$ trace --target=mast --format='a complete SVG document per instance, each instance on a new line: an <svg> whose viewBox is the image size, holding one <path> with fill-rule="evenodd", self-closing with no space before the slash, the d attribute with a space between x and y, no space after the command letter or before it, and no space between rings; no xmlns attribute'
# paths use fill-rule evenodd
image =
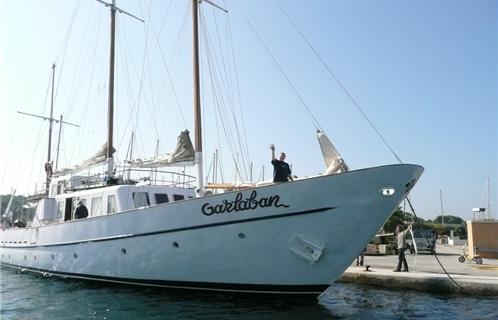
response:
<svg viewBox="0 0 498 320"><path fill-rule="evenodd" d="M114 104L114 90L115 56L115 25L116 11L118 11L134 18L142 22L145 21L121 9L116 6L116 0L112 0L112 3L108 3L101 0L96 0L99 2L110 8L110 48L109 79L108 102L108 119L107 142L107 151L106 155L107 169L107 175L112 178L114 175L113 144L113 126Z"/></svg>
<svg viewBox="0 0 498 320"><path fill-rule="evenodd" d="M193 94L195 129L195 154L197 165L198 173L197 175L198 181L197 191L199 195L203 195L204 186L203 177L202 141L201 105L200 104L200 86L199 63L199 53L198 30L198 0L192 0L192 10L193 32L193 80L194 90Z"/></svg>
<svg viewBox="0 0 498 320"><path fill-rule="evenodd" d="M62 123L63 117L64 116L60 115L60 123L61 123L59 127L58 139L57 150L56 160L55 167L56 171L58 168L58 163L60 148L60 141L61 137Z"/></svg>
<svg viewBox="0 0 498 320"><path fill-rule="evenodd" d="M441 189L440 191L440 198L441 214L441 218L442 224L444 227L444 219L443 206L442 191Z"/></svg>
<svg viewBox="0 0 498 320"><path fill-rule="evenodd" d="M54 95L54 90L55 68L55 63L53 63L52 68L52 78L51 99L50 115L49 122L49 129L48 144L47 161L46 166L50 166L51 168L51 145L52 135L53 121L54 121L53 117ZM48 197L49 191L50 182L51 180L52 170L50 169L51 170L46 170L46 193Z"/></svg>
<svg viewBox="0 0 498 320"><path fill-rule="evenodd" d="M488 216L488 220L491 220L490 202L490 180L488 176L487 181L487 204Z"/></svg>
<svg viewBox="0 0 498 320"><path fill-rule="evenodd" d="M108 104L108 120L107 143L107 152L106 156L107 166L107 174L109 177L113 177L114 166L113 155L113 125L114 103L114 84L115 50L115 21L116 11L115 0L112 0L112 4L110 7L111 22L110 20L111 27L110 30L110 52L109 75L109 81Z"/></svg>
<svg viewBox="0 0 498 320"><path fill-rule="evenodd" d="M61 127L63 123L78 127L78 125L72 123L66 122L62 120L62 114L60 120L54 119L53 116L54 101L55 63L53 63L51 68L52 70L51 94L50 117L46 117L28 113L24 112L18 111L18 113L47 120L49 121L48 148L47 157L47 161L45 165L46 178L45 187L46 196L48 197L51 178L53 173L53 168L51 158L51 150L52 136L53 122L59 123ZM60 142L60 127L59 129L59 144ZM58 145L57 150L60 149ZM58 152L57 157L58 159Z"/></svg>
<svg viewBox="0 0 498 320"><path fill-rule="evenodd" d="M199 59L198 23L198 5L201 0L192 0L192 11L193 33L193 82L194 89L193 96L194 111L195 131L195 156L197 164L197 175L198 179L197 194L201 197L204 193L203 165L202 138L202 126L201 115L200 92L200 82ZM227 13L228 11L209 0L202 0L217 8Z"/></svg>

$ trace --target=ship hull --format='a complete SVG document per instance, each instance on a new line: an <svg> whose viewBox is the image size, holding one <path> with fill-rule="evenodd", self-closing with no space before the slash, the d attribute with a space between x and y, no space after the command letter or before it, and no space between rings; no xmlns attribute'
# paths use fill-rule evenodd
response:
<svg viewBox="0 0 498 320"><path fill-rule="evenodd" d="M202 290L278 293L317 294L336 280L365 246L397 207L421 175L424 168L414 165L393 165L353 171L341 174L299 180L295 182L278 184L148 207L102 216L31 228L14 228L1 231L1 261L3 265L30 271L67 277L152 286Z"/></svg>

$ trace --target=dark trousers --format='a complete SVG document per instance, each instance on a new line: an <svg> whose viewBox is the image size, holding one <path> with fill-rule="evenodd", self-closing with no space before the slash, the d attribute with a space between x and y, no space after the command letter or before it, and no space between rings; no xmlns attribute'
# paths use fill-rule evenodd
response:
<svg viewBox="0 0 498 320"><path fill-rule="evenodd" d="M363 251L361 255L357 257L356 261L356 265L359 266L363 266L364 262L364 254Z"/></svg>
<svg viewBox="0 0 498 320"><path fill-rule="evenodd" d="M406 248L397 249L399 250L398 262L397 269L398 271L401 270L402 264L403 266L403 270L408 270L408 265L406 260L405 255Z"/></svg>

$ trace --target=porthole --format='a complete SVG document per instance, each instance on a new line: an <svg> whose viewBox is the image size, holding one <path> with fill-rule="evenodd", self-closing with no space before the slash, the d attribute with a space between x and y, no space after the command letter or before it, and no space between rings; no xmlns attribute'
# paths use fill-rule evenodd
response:
<svg viewBox="0 0 498 320"><path fill-rule="evenodd" d="M239 238L243 239L247 236L243 233L239 233L238 236Z"/></svg>
<svg viewBox="0 0 498 320"><path fill-rule="evenodd" d="M178 248L179 246L179 244L177 242L173 242L173 247Z"/></svg>
<svg viewBox="0 0 498 320"><path fill-rule="evenodd" d="M381 189L381 194L386 197L389 197L395 194L395 190L394 188L386 187Z"/></svg>
<svg viewBox="0 0 498 320"><path fill-rule="evenodd" d="M126 249L122 248L121 251L122 254L126 254L127 253Z"/></svg>
<svg viewBox="0 0 498 320"><path fill-rule="evenodd" d="M74 260L75 259L79 258L77 257L79 256L75 253L73 253Z"/></svg>

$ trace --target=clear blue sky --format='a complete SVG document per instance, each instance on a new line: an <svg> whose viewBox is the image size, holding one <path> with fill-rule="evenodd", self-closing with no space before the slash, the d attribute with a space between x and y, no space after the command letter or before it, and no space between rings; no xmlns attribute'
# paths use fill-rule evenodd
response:
<svg viewBox="0 0 498 320"><path fill-rule="evenodd" d="M487 178L490 182L491 213L498 217L497 198L497 1L387 1L307 1L279 0L280 4L336 75L403 161L423 165L426 171L411 194L418 216L431 219L440 213L440 189L443 194L444 212L470 220L473 207L486 206ZM61 143L60 165L68 166L88 157L105 142L107 67L108 11L96 1L47 0L35 1L0 0L0 151L0 193L8 193L13 186L21 193L27 193L43 180L43 163L46 156L47 122L19 115L17 111L48 115L50 66L56 61L57 96L54 115L81 125L80 129L64 127ZM215 1L229 10L228 16L203 2L203 10L213 48L218 48L217 34L226 41L230 32L233 45L218 62L220 70L230 69L230 88L240 87L240 107L237 94L233 100L233 109L243 108L244 122L238 121L239 128L245 128L248 152L257 177L263 165L269 178L269 144L274 143L279 151L285 151L296 176L314 175L325 169L314 134L315 128L300 102L265 50L247 21L254 27L321 125L352 169L396 163L396 159L306 45L272 0L224 1ZM163 152L174 148L177 133L186 127L192 132L190 46L190 19L187 0L163 1L118 0L118 6L145 19L144 24L122 14L118 15L118 79L115 141L120 159L124 158L131 130L137 130L137 156L151 156L158 138ZM216 145L229 153L230 149L216 139L223 127L213 125L216 116L210 84L204 84L205 146L206 171ZM209 71L204 57L203 79L209 83ZM227 181L233 175L226 157ZM167 69L175 85L173 94ZM231 29L225 28L228 17ZM237 74L232 71L236 60Z"/></svg>

